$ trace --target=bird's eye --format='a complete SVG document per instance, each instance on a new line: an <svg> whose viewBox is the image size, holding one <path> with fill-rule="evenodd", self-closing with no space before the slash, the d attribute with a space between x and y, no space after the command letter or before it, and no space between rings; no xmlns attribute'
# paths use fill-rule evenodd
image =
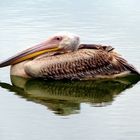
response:
<svg viewBox="0 0 140 140"><path fill-rule="evenodd" d="M55 40L61 41L62 39L63 38L58 36L54 38L56 39Z"/></svg>

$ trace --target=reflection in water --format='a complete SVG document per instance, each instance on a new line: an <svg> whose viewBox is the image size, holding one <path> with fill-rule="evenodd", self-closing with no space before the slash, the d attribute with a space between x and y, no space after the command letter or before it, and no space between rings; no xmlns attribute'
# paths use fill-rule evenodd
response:
<svg viewBox="0 0 140 140"><path fill-rule="evenodd" d="M135 76L136 75L132 75L124 78L120 78L113 80L109 80L89 81L46 81L38 79L27 80L19 77L15 77L15 76L11 77L12 85L5 83L0 83L0 86L9 90L22 97L27 99L28 101L32 101L46 106L57 114L62 115L69 115L74 113L78 113L80 109L80 103L89 103L95 106L104 106L110 104L114 99L115 96L119 94L126 89L131 87L139 81L139 77Z"/></svg>

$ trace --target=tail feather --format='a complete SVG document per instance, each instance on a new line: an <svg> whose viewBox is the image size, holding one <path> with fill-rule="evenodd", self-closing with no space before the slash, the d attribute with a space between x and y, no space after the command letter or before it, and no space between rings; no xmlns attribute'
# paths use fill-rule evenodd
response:
<svg viewBox="0 0 140 140"><path fill-rule="evenodd" d="M135 74L139 75L140 77L140 74L133 65L128 64L124 64L125 67L130 71Z"/></svg>
<svg viewBox="0 0 140 140"><path fill-rule="evenodd" d="M140 74L138 70L132 65L130 64L124 59L120 57L119 57L118 61L128 70L132 73L140 76Z"/></svg>

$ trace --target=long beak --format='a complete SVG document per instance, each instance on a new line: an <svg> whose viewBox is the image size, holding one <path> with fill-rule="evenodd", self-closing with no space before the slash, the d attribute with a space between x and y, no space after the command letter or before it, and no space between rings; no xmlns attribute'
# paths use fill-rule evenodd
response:
<svg viewBox="0 0 140 140"><path fill-rule="evenodd" d="M13 65L26 60L29 59L33 58L40 55L48 52L52 52L55 51L60 50L59 45L58 43L51 43L47 41L45 42L44 42L28 49L20 53L15 55L0 63L0 67L4 67L9 65Z"/></svg>

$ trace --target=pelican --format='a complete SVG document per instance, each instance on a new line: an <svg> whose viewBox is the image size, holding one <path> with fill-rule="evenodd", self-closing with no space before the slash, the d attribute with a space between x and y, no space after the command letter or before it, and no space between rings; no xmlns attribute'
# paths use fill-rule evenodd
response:
<svg viewBox="0 0 140 140"><path fill-rule="evenodd" d="M104 78L111 78L120 77L132 74L140 75L138 71L130 64L117 53L116 53L112 47L108 46L97 45L91 44L80 44L80 40L79 36L75 35L76 34L61 32L63 33L58 33L49 37L46 41L42 43L25 50L6 60L0 63L0 67L3 67L11 65L10 75L14 76L18 76L26 78L38 78L58 80L66 79L75 80L86 80Z"/></svg>

